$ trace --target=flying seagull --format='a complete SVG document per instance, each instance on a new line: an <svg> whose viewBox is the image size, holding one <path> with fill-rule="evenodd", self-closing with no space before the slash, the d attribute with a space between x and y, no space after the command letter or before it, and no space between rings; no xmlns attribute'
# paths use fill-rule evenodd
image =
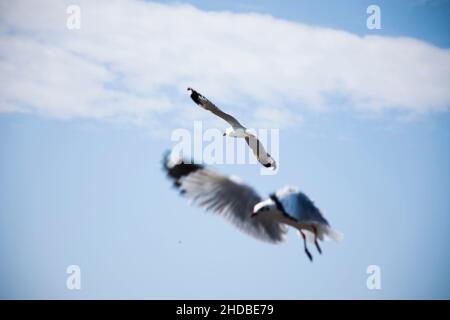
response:
<svg viewBox="0 0 450 320"><path fill-rule="evenodd" d="M235 118L229 114L226 113L221 110L205 97L193 89L191 88L186 89L192 92L190 96L195 103L201 107L213 113L217 116L221 118L232 126L225 130L224 136L234 137L239 138L244 138L246 142L252 150L253 153L259 162L265 167L274 170L276 169L276 162L266 150L258 138L245 127Z"/></svg>
<svg viewBox="0 0 450 320"><path fill-rule="evenodd" d="M304 251L312 262L312 256L307 247L307 242L313 242L320 254L322 252L318 241L330 238L339 242L342 238L342 234L331 228L328 222L323 216L320 211L310 199L296 188L286 187L270 195L267 199L263 199L252 187L244 183L238 178L233 176L228 177L206 168L202 165L187 162L167 152L163 160L164 169L169 177L180 192L194 203L227 219L237 227L246 233L260 240L272 243L280 243L286 239L287 225L296 228L303 239Z"/></svg>

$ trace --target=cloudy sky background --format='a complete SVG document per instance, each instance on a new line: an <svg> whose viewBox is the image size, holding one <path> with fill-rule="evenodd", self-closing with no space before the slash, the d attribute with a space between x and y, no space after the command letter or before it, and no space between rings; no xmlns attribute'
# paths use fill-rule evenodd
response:
<svg viewBox="0 0 450 320"><path fill-rule="evenodd" d="M314 3L301 1L205 1L177 2L111 1L0 1L0 296L7 298L450 298L450 266L448 250L450 159L448 148L450 141L450 25L448 1L380 1L382 30L368 30L366 25L368 1L318 1ZM194 120L204 120L204 127L226 128L226 124L193 105L186 93L187 86L195 87L229 112L237 115L249 127L280 128L280 171L276 176L260 177L258 165L218 165L218 170L239 175L264 195L286 184L297 185L314 198L334 226L346 234L343 244L325 244L324 254L310 264L301 250L301 243L293 231L286 245L272 247L241 234L219 218L190 207L170 187L160 169L161 153L173 145L169 136L176 127L192 130ZM71 264L81 265L82 291L68 291L65 286L65 268ZM366 267L374 263L382 267L382 291L366 290ZM67 6L74 3L81 7L81 30L70 30L66 28Z"/></svg>

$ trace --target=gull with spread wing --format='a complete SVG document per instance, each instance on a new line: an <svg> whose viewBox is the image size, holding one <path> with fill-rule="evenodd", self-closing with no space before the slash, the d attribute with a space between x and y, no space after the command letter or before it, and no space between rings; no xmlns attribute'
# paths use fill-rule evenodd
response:
<svg viewBox="0 0 450 320"><path fill-rule="evenodd" d="M303 239L305 253L312 262L312 256L307 247L307 242L314 243L320 254L322 251L319 245L319 240L330 239L338 241L342 239L342 234L332 228L312 200L296 188L292 187L286 187L270 195L267 199L263 199L252 187L244 183L237 177L228 177L206 168L202 165L188 162L178 158L169 152L163 159L165 171L170 179L174 181L175 187L179 189L181 193L197 205L224 217L244 232L260 240L273 243L279 243L285 240L288 226L296 228Z"/></svg>
<svg viewBox="0 0 450 320"><path fill-rule="evenodd" d="M267 152L262 144L254 134L252 133L245 127L234 117L226 113L221 110L205 97L192 88L186 89L191 92L191 97L194 102L201 107L211 112L224 120L232 126L225 130L224 136L240 138L244 138L246 142L252 150L253 153L259 162L265 167L274 170L276 169L276 163L272 156Z"/></svg>

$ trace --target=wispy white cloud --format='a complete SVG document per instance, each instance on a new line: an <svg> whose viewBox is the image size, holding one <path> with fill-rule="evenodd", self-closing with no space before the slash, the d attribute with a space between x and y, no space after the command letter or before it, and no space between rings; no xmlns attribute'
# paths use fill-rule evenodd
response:
<svg viewBox="0 0 450 320"><path fill-rule="evenodd" d="M336 96L344 100L345 110L366 113L399 110L413 115L450 109L450 51L415 39L374 36L361 37L344 31L315 27L273 18L268 15L202 11L189 5L166 5L131 0L127 1L77 1L81 9L81 30L66 29L66 7L73 2L37 1L19 1L0 5L0 112L31 112L59 118L82 117L126 121L142 125L164 121L175 124L179 119L173 122L181 110L194 107L187 97L186 87L191 86L198 89L228 110L247 114L251 108L253 123L270 123L274 126L292 125L302 112L332 111L334 104L329 102Z"/></svg>

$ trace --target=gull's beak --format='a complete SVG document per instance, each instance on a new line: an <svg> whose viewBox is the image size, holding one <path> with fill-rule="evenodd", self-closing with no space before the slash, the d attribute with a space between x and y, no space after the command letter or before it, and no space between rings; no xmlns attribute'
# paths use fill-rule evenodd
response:
<svg viewBox="0 0 450 320"><path fill-rule="evenodd" d="M250 216L251 218L255 218L257 215L256 211L255 213L254 211Z"/></svg>

